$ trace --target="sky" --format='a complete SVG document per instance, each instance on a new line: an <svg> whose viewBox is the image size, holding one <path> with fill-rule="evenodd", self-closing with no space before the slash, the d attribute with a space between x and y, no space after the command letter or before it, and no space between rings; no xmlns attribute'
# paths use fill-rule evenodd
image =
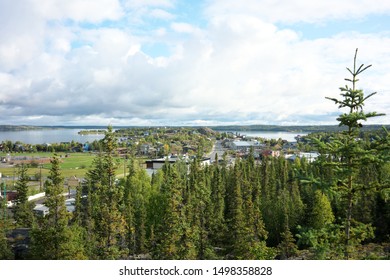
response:
<svg viewBox="0 0 390 280"><path fill-rule="evenodd" d="M367 100L364 109L368 112L374 111L388 115L369 120L367 124L390 124L390 1L384 0L239 0L0 0L0 124L59 125L170 126L197 125L248 125L252 124L297 125L337 124L336 118L344 111L325 97L340 98L340 87L348 84L343 78L350 78L346 67L353 67L354 50L358 48L358 64L373 65L361 75L357 86L367 94L378 92Z"/></svg>

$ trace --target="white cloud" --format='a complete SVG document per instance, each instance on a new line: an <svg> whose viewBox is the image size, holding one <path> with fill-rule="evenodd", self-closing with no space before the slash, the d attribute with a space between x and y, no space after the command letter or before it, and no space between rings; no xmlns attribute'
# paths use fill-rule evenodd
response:
<svg viewBox="0 0 390 280"><path fill-rule="evenodd" d="M80 22L86 21L96 23L106 20L118 20L123 16L123 12L118 0L69 0L65 1L59 0L31 0L35 4L36 12L46 19L69 19Z"/></svg>
<svg viewBox="0 0 390 280"><path fill-rule="evenodd" d="M148 6L153 7L160 7L171 8L174 6L174 2L176 1L168 0L125 0L124 2L126 7L131 8L136 8Z"/></svg>
<svg viewBox="0 0 390 280"><path fill-rule="evenodd" d="M201 33L201 30L199 28L195 27L192 25L187 23L179 22L173 22L171 25L172 30L179 33L197 34Z"/></svg>
<svg viewBox="0 0 390 280"><path fill-rule="evenodd" d="M31 59L40 54L40 51L44 43L42 39L44 32L44 21L30 10L35 8L29 1L19 1L5 0L0 2L0 56L0 71L4 71L6 72L15 70L21 65L27 64Z"/></svg>
<svg viewBox="0 0 390 280"><path fill-rule="evenodd" d="M191 85L187 95L182 98L182 103L191 104L204 114L212 111L216 115L226 115L234 119L250 115L260 121L270 112L280 118L271 117L269 121L292 121L301 115L310 114L327 114L338 110L329 102L323 97L338 95L338 87L344 83L343 79L347 74L344 67L351 65L355 46L369 46L366 52L362 49L358 59L367 63L367 53L376 54L371 57L370 63L385 65L390 56L386 54L387 38L354 34L350 37L345 36L309 41L299 40L299 36L290 30L279 30L274 26L260 21L256 19L240 17L222 17L212 26L206 36L213 39L205 44L195 44L191 41L184 46L183 63L188 66L192 74L192 79L199 82ZM382 111L389 105L387 96L382 96ZM372 74L368 73L362 80L369 83ZM374 73L380 77L386 72Z"/></svg>
<svg viewBox="0 0 390 280"><path fill-rule="evenodd" d="M161 9L154 9L150 11L148 15L151 17L164 20L173 20L176 16L173 14Z"/></svg>
<svg viewBox="0 0 390 280"><path fill-rule="evenodd" d="M293 29L282 29L274 23L286 13L272 6L269 1L248 1L241 8L232 1L213 1L207 13L211 15L206 25L202 27L179 20L162 26L149 25L147 30L122 25L122 20L110 27L102 25L86 28L77 24L65 25L62 20L95 22L122 18L121 8L114 3L113 10L102 11L108 0L89 5L96 7L90 16L86 7L78 6L81 11L75 11L78 1L65 1L59 8L49 2L26 2L26 6L19 6L6 1L0 4L0 8L8 8L14 16L8 16L0 9L0 22L12 30L0 30L3 39L0 43L0 114L7 114L12 121L18 118L37 117L32 121L47 124L61 123L106 124L108 119L114 124L193 124L237 123L304 123L335 122L338 107L326 100L325 96L337 97L348 73L344 68L351 66L355 48L359 47L359 63L374 64L361 78L361 86L369 92L378 90L378 95L367 101L367 109L385 112L390 106L390 78L388 68L390 61L388 50L390 39L388 34L339 33L332 36L313 40L304 39ZM173 8L175 1L127 1L132 12L125 15L126 19L133 16L133 11L139 15L153 10L162 17L171 15L163 10ZM142 52L144 44L160 43L169 48L169 53L153 58ZM320 20L331 15L324 5L324 11L312 19L301 12L302 20ZM260 2L267 12L274 15L275 19L256 15ZM296 7L288 3L281 9L290 9L292 22ZM25 14L30 23L14 18ZM40 12L32 4L45 5ZM380 122L390 122L390 117L384 117ZM309 2L308 6L312 13L316 11ZM360 7L365 3L360 1L356 5Z"/></svg>
<svg viewBox="0 0 390 280"><path fill-rule="evenodd" d="M245 0L241 1L229 0L210 0L206 13L208 16L213 17L218 15L235 14L242 14L255 16L269 22L282 22L286 23L301 22L319 22L337 19L350 19L362 17L371 14L379 14L390 13L390 1L356 0L325 0L313 1L303 0L281 1L257 0Z"/></svg>
<svg viewBox="0 0 390 280"><path fill-rule="evenodd" d="M176 14L169 11L175 8L175 1L167 0L126 0L122 2L123 7L126 11L126 19L129 25L138 28L138 32L142 32L144 27L150 26L150 21L170 21L176 18Z"/></svg>

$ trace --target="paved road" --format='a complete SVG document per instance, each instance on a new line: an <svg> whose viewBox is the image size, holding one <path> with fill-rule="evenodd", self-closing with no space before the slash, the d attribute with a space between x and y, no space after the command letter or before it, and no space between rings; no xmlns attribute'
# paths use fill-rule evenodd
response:
<svg viewBox="0 0 390 280"><path fill-rule="evenodd" d="M222 146L222 141L218 140L217 140L214 145L211 152L207 156L211 158L211 161L214 161L215 159L215 155L218 154L218 159L222 159L223 155L225 151L225 150Z"/></svg>

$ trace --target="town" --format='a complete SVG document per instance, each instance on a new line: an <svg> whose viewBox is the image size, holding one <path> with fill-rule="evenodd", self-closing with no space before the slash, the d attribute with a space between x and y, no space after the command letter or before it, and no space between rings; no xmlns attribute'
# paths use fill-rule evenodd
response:
<svg viewBox="0 0 390 280"><path fill-rule="evenodd" d="M301 144L306 142L305 138L297 134L293 143L283 139L268 139L259 137L247 136L238 132L222 132L204 127L200 128L178 127L172 128L160 127L152 128L123 128L115 130L117 142L116 154L124 166L130 157L137 159L138 164L150 174L162 167L165 162L174 163L180 160L189 162L195 157L201 155L203 164L210 164L215 161L216 155L221 163L224 159L228 165L233 164L236 158L246 158L251 152L256 160L266 157L278 157L282 156L292 161L297 157L304 157L311 162L319 155L315 152L310 152ZM100 144L98 140L82 143L76 142L44 143L35 145L3 140L0 144L0 176L7 187L9 200L15 197L13 187L18 179L16 175L17 168L25 164L29 169L31 191L32 195L41 190L50 165L50 160L54 154L58 154L61 160L61 168L66 177L65 186L69 185L73 188L74 180L82 181L92 161L94 155L99 152ZM100 133L104 134L105 130L81 130L80 134ZM125 176L125 168L120 168L117 173L118 177Z"/></svg>

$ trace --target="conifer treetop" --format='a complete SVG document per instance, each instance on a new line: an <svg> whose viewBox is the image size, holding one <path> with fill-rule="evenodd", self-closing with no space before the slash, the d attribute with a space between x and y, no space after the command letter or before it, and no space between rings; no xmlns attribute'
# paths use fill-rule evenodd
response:
<svg viewBox="0 0 390 280"><path fill-rule="evenodd" d="M386 114L374 112L365 113L363 110L364 102L369 98L375 95L377 92L370 93L365 97L363 90L357 88L356 86L358 81L359 81L358 76L373 65L366 66L362 64L357 68L357 58L358 48L355 52L354 59L353 70L347 67L348 72L351 74L352 78L345 78L346 81L352 84L352 87L345 85L344 87L340 87L342 99L327 97L326 98L334 102L339 105L339 109L344 108L350 109L348 113L341 114L337 119L339 122L339 126L346 126L349 128L349 132L351 132L362 127L362 121L367 121L368 118L382 116Z"/></svg>

